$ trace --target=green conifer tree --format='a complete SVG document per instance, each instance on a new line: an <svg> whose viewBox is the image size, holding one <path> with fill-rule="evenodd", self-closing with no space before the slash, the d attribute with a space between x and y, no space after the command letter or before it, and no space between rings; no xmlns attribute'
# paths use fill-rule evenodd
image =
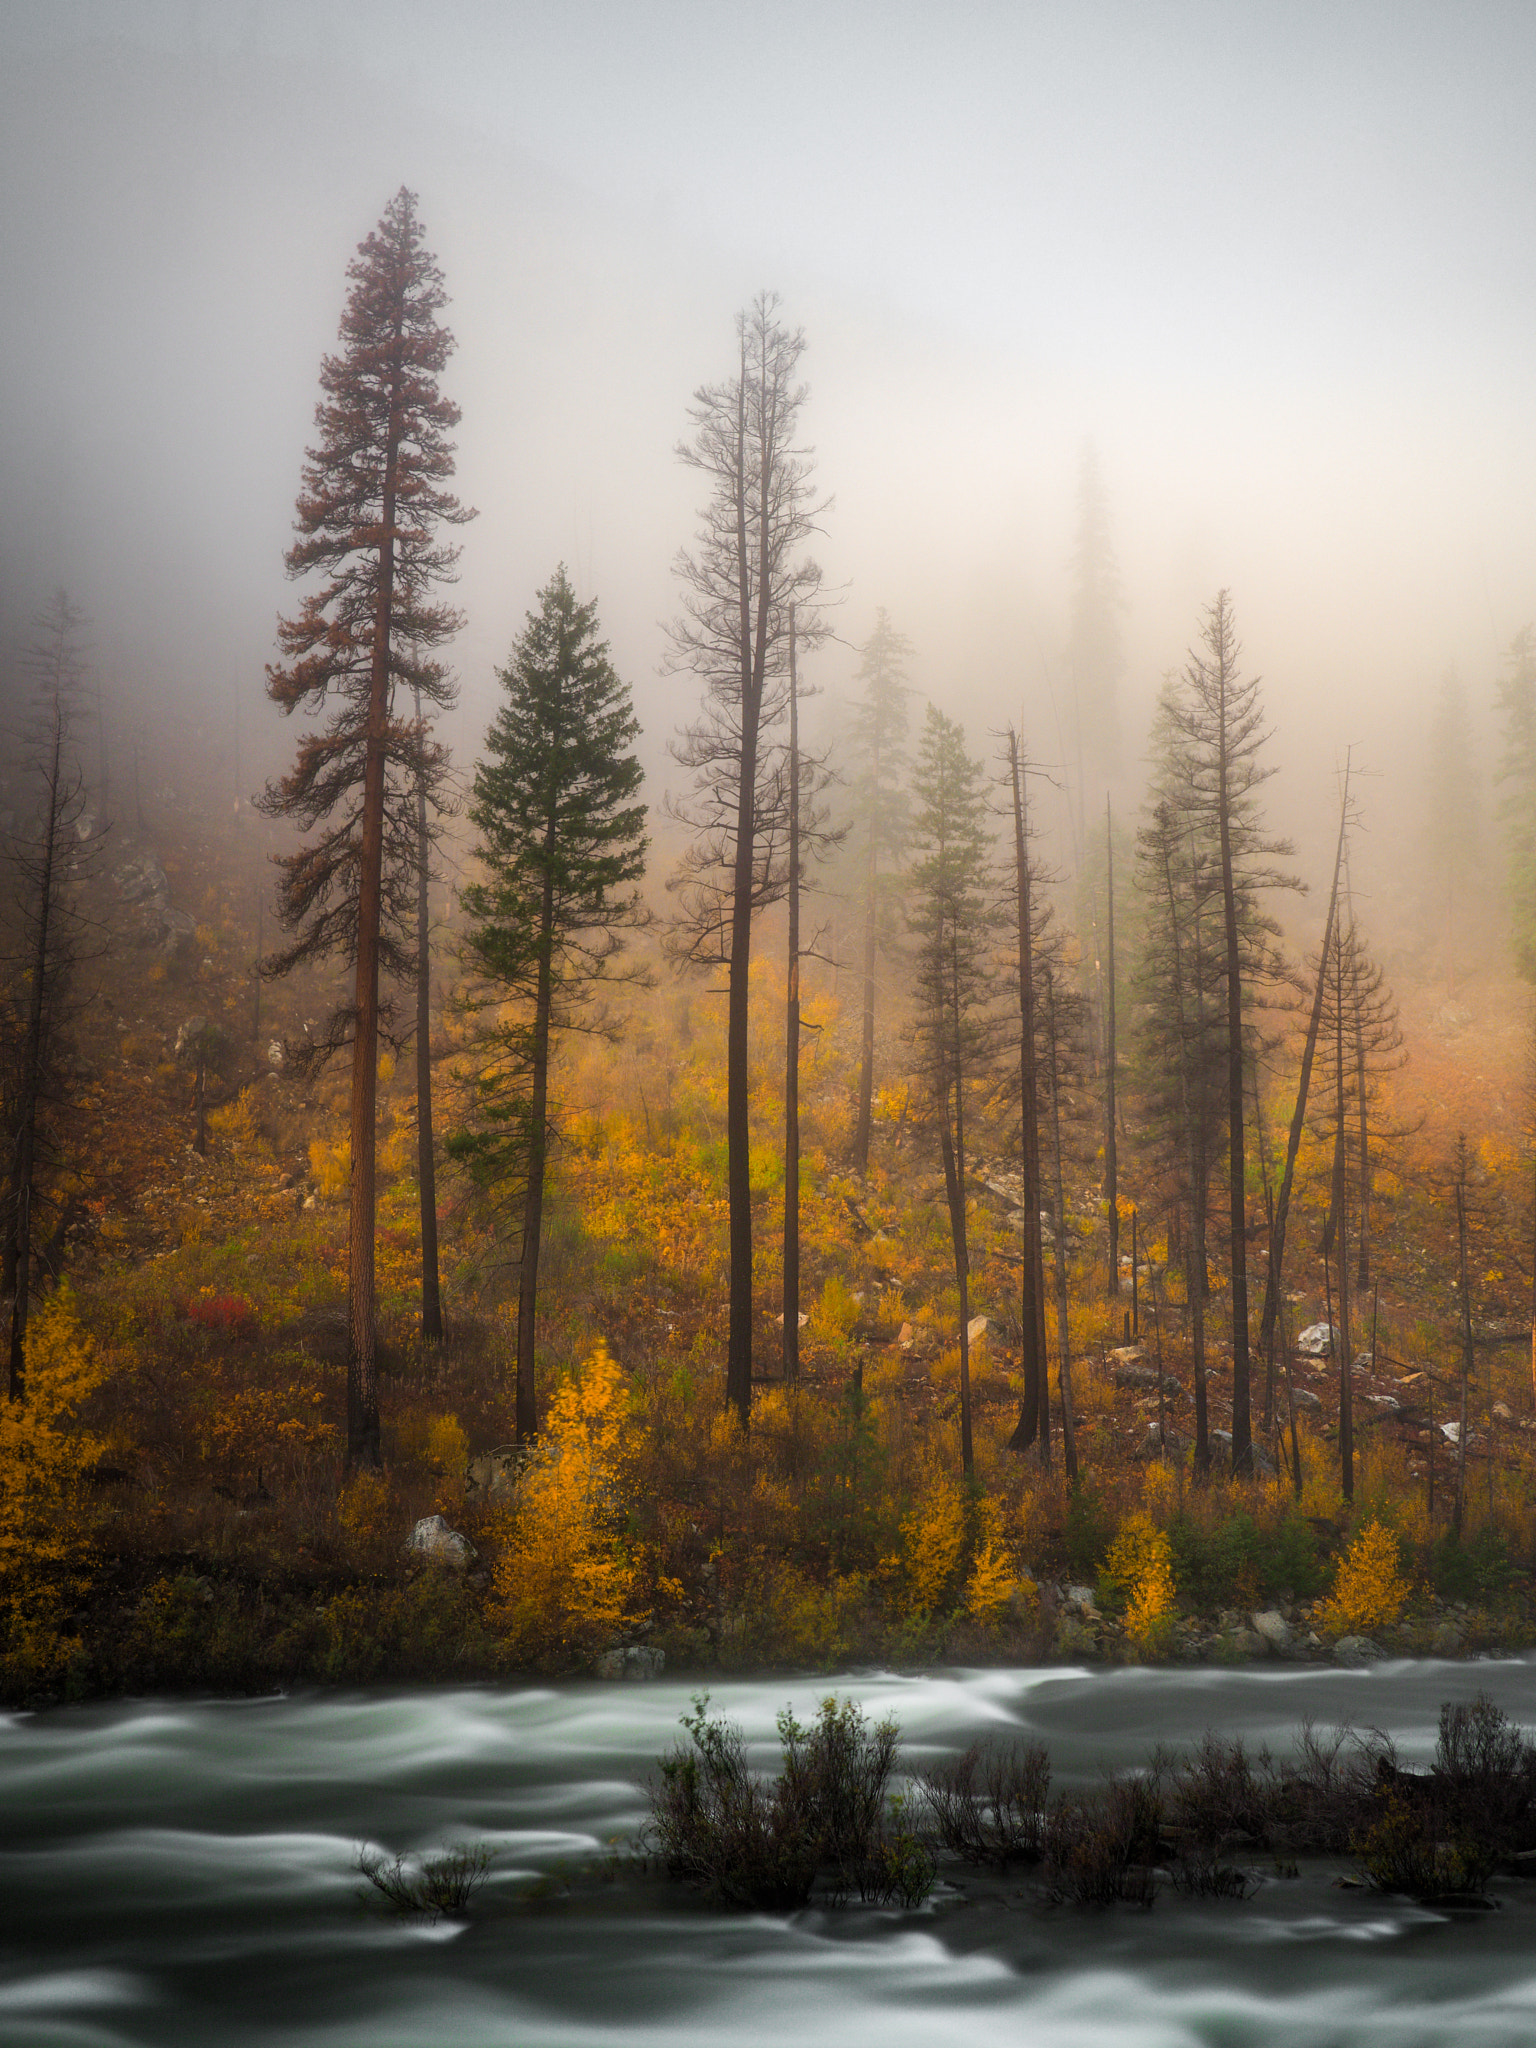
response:
<svg viewBox="0 0 1536 2048"><path fill-rule="evenodd" d="M474 1118L448 1141L450 1154L466 1161L483 1187L521 1190L522 1219L517 1350L516 1430L519 1442L536 1435L534 1336L546 1160L552 1124L547 1085L552 1042L561 1030L605 1028L599 993L617 980L643 980L643 970L618 968L626 929L643 920L638 890L647 844L644 804L635 801L644 773L632 750L638 731L629 694L598 635L596 602L578 603L562 565L545 588L498 677L505 694L476 769L469 815L480 837L474 852L484 874L460 893L469 921L466 954L486 993L477 999L483 1020Z"/></svg>
<svg viewBox="0 0 1536 2048"><path fill-rule="evenodd" d="M982 765L966 755L963 728L929 707L913 778L914 816L910 922L918 943L915 980L917 1048L931 1111L938 1128L958 1283L962 1460L965 1477L973 1475L973 1455L969 1373L969 1270L965 1200L967 1109L993 1063L997 1041L992 949L996 926L994 854Z"/></svg>

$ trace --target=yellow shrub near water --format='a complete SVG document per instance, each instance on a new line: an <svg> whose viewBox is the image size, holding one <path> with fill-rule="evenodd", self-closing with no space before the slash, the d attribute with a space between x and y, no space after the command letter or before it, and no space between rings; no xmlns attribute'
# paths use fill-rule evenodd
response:
<svg viewBox="0 0 1536 2048"><path fill-rule="evenodd" d="M1109 1548L1104 1572L1127 1596L1126 1631L1144 1651L1154 1652L1164 1646L1173 1626L1176 1593L1170 1540L1146 1512L1132 1513Z"/></svg>
<svg viewBox="0 0 1536 2048"><path fill-rule="evenodd" d="M601 1342L582 1367L562 1381L551 1397L539 1456L531 1466L503 1528L503 1540L492 1578L492 1619L505 1631L513 1653L559 1660L596 1649L633 1624L636 1572L623 1532L628 1459L624 1433L627 1399L622 1372Z"/></svg>
<svg viewBox="0 0 1536 2048"><path fill-rule="evenodd" d="M1325 1603L1320 1616L1321 1626L1332 1635L1363 1633L1395 1623L1400 1617L1412 1587L1401 1573L1397 1537L1374 1518L1359 1531L1339 1565L1332 1597Z"/></svg>
<svg viewBox="0 0 1536 2048"><path fill-rule="evenodd" d="M945 1608L965 1552L967 1533L964 1497L958 1484L951 1479L940 1478L901 1522L902 1560L908 1611L914 1614L932 1614Z"/></svg>
<svg viewBox="0 0 1536 2048"><path fill-rule="evenodd" d="M95 1525L85 1488L85 1473L102 1457L103 1441L80 1424L81 1409L106 1378L106 1367L79 1327L72 1292L63 1284L31 1316L25 1344L25 1399L0 1401L0 1585L7 1660L42 1681L65 1663L75 1643L60 1632L57 1618L62 1605L86 1583Z"/></svg>

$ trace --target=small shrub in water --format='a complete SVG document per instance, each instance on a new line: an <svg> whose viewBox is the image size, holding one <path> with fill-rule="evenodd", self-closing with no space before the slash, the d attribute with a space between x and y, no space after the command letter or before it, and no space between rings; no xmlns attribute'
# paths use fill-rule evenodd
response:
<svg viewBox="0 0 1536 2048"><path fill-rule="evenodd" d="M916 1904L926 1895L934 1876L931 1855L905 1818L905 1804L886 1795L896 1758L897 1727L890 1719L870 1728L856 1702L827 1698L808 1728L786 1710L778 1719L784 1769L772 1784L749 1770L740 1728L708 1715L705 1695L681 1721L691 1741L660 1761L660 1777L649 1785L653 1836L672 1874L700 1884L728 1904L785 1911L803 1905L823 1870L838 1897L856 1890L865 1902Z"/></svg>
<svg viewBox="0 0 1536 2048"><path fill-rule="evenodd" d="M1532 1810L1536 1803L1536 1749L1487 1694L1480 1692L1471 1703L1442 1704L1433 1774L1439 1800L1459 1831L1506 1851L1529 1848L1536 1833Z"/></svg>
<svg viewBox="0 0 1536 2048"><path fill-rule="evenodd" d="M1196 1844L1181 1852L1171 1865L1170 1880L1174 1889L1186 1896L1245 1899L1256 1886L1256 1879L1248 1872L1224 1862L1213 1846Z"/></svg>
<svg viewBox="0 0 1536 2048"><path fill-rule="evenodd" d="M1112 1782L1098 1805L1064 1796L1050 1810L1044 1833L1044 1852L1048 1889L1055 1899L1095 1905L1126 1903L1151 1906L1157 1885L1151 1865L1158 1853L1161 1812L1156 1787L1146 1779L1125 1779Z"/></svg>
<svg viewBox="0 0 1536 2048"><path fill-rule="evenodd" d="M406 1916L423 1917L435 1923L442 1916L463 1913L485 1881L491 1861L491 1850L482 1843L441 1850L410 1867L399 1853L390 1861L374 1851L359 1850L355 1866L376 1893L395 1911Z"/></svg>
<svg viewBox="0 0 1536 2048"><path fill-rule="evenodd" d="M1198 1749L1188 1756L1158 1757L1157 1770L1165 1785L1171 1822L1187 1833L1193 1843L1214 1848L1241 1841L1263 1846L1268 1840L1278 1792L1275 1777L1267 1749L1250 1758L1241 1738L1228 1739L1208 1729Z"/></svg>
<svg viewBox="0 0 1536 2048"><path fill-rule="evenodd" d="M969 1863L997 1866L1037 1861L1041 1855L1050 1778L1050 1758L1043 1744L974 1744L959 1757L932 1766L923 1774L922 1792L943 1847Z"/></svg>
<svg viewBox="0 0 1536 2048"><path fill-rule="evenodd" d="M1411 1805L1399 1793L1388 1796L1380 1819L1353 1844L1370 1880L1380 1891L1404 1893L1422 1900L1482 1895L1497 1860L1492 1848L1464 1833L1451 1840L1440 1839L1443 1817L1434 1803Z"/></svg>

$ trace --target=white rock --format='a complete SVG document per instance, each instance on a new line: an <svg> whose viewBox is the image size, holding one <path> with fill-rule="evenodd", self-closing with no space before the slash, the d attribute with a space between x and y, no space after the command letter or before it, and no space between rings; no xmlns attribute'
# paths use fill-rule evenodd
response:
<svg viewBox="0 0 1536 2048"><path fill-rule="evenodd" d="M1252 1630L1266 1641L1275 1653L1284 1654L1292 1647L1293 1633L1289 1624L1279 1610L1264 1610L1251 1615Z"/></svg>
<svg viewBox="0 0 1536 2048"><path fill-rule="evenodd" d="M1327 1322L1320 1322L1308 1326L1298 1334L1295 1348L1302 1356L1319 1357L1332 1355L1337 1334Z"/></svg>
<svg viewBox="0 0 1536 2048"><path fill-rule="evenodd" d="M478 1553L464 1536L450 1527L440 1513L418 1520L404 1547L410 1552L424 1556L428 1561L464 1570Z"/></svg>

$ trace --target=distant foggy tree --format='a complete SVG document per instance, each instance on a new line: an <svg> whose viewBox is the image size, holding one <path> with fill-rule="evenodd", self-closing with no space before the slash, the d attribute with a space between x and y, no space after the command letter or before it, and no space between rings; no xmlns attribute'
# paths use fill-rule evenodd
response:
<svg viewBox="0 0 1536 2048"><path fill-rule="evenodd" d="M27 773L25 808L4 849L9 912L5 928L5 973L0 1015L5 1047L4 1101L7 1148L3 1255L3 1289L10 1300L8 1398L20 1401L25 1392L25 1352L43 1174L55 1151L49 1116L62 1101L61 1057L82 928L73 868L85 806L85 787L72 732L84 679L83 617L61 590L38 620L24 662L32 688L31 724L18 739Z"/></svg>
<svg viewBox="0 0 1536 2048"><path fill-rule="evenodd" d="M1016 1086L1021 1158L1023 1229L1020 1319L1023 1387L1019 1419L1007 1448L1021 1453L1037 1443L1043 1469L1052 1463L1041 1214L1049 1163L1057 1169L1050 1207L1058 1218L1055 1245L1064 1258L1065 1247L1059 1221L1064 1194L1061 1160L1062 1082L1075 1067L1063 1035L1076 1023L1081 1006L1065 996L1059 945L1045 888L1047 881L1032 847L1028 783L1031 769L1012 726L1005 735L1007 795L1013 831L1011 910L999 919L1010 927L1011 1007L1017 1005L1018 1066L1003 1092L1011 1097ZM1065 1266L1060 1267L1058 1303L1058 1366L1064 1446L1069 1478L1075 1471L1070 1394L1070 1362L1065 1337Z"/></svg>
<svg viewBox="0 0 1536 2048"><path fill-rule="evenodd" d="M1324 1008L1328 990L1328 969L1338 912L1347 828L1350 815L1350 768L1346 761L1335 860L1326 919L1315 970L1311 974L1313 994L1305 1035L1282 1175L1270 1214L1270 1238L1261 1321L1260 1346L1266 1369L1264 1420L1266 1428L1273 1422L1275 1342L1282 1298L1286 1240L1296 1165L1307 1117L1313 1071L1322 1033Z"/></svg>
<svg viewBox="0 0 1536 2048"><path fill-rule="evenodd" d="M1392 1119L1383 1100L1387 1078L1405 1064L1404 1040L1397 1005L1380 966L1372 959L1349 897L1346 878L1345 894L1319 963L1323 992L1320 1038L1335 1063L1333 1096L1314 1119L1314 1129L1330 1148L1333 1162L1329 1207L1322 1239L1324 1253L1333 1255L1341 1222L1346 1216L1354 1229L1355 1283L1362 1292L1371 1285L1372 1206L1375 1172L1385 1148L1400 1142L1411 1130Z"/></svg>
<svg viewBox="0 0 1536 2048"><path fill-rule="evenodd" d="M727 978L727 1173L730 1243L730 1293L726 1396L745 1427L750 1411L753 1324L748 1041L750 948L754 913L784 893L787 865L787 767L784 750L771 741L787 710L790 607L797 606L802 646L818 637L813 608L821 573L805 551L821 510L812 499L810 451L798 443L799 416L808 392L797 379L804 335L781 324L774 295L762 294L737 319L738 367L732 379L698 388L689 412L695 433L677 452L710 483L695 547L681 552L674 567L683 587L683 613L669 628L671 670L695 675L704 688L703 709L674 742L673 755L692 775L692 789L670 808L693 832L693 842L670 882L680 906L670 941L676 956L691 963L724 966Z"/></svg>
<svg viewBox="0 0 1536 2048"><path fill-rule="evenodd" d="M1226 1074L1217 939L1219 873L1186 815L1181 758L1172 734L1164 730L1167 749L1153 791L1154 804L1137 838L1138 879L1147 903L1147 936L1137 981L1141 1088L1151 1138L1167 1152L1181 1195L1183 1250L1193 1349L1196 1471L1202 1475L1210 1466L1205 1333L1208 1197L1211 1162L1219 1137Z"/></svg>
<svg viewBox="0 0 1536 2048"><path fill-rule="evenodd" d="M1021 1348L1024 1386L1020 1417L1008 1447L1022 1452L1043 1435L1042 1463L1049 1459L1049 1408L1041 1220L1040 1101L1035 958L1039 916L1037 874L1031 858L1026 765L1015 729L1011 725L1005 735L1014 841L1015 924L1020 1057L1019 1072L1021 1171L1024 1218L1021 1285Z"/></svg>
<svg viewBox="0 0 1536 2048"><path fill-rule="evenodd" d="M966 755L963 729L930 706L913 775L914 812L909 916L918 947L914 980L918 1061L929 1106L938 1128L958 1287L962 1465L967 1479L974 1472L969 1367L969 1265L966 1214L966 1110L978 1084L989 1079L998 1044L992 952L996 925L993 851L981 765Z"/></svg>
<svg viewBox="0 0 1536 2048"><path fill-rule="evenodd" d="M796 1380L799 1368L800 1182L799 1075L802 1044L801 1003L801 966L807 957L819 957L820 934L803 935L802 912L808 862L823 857L846 837L846 827L831 828L824 795L831 778L825 754L808 753L799 742L799 706L807 692L802 688L797 667L797 606L789 606L788 737L784 753L786 813L785 893L787 908L784 1233L783 1246L783 1364L785 1380Z"/></svg>
<svg viewBox="0 0 1536 2048"><path fill-rule="evenodd" d="M1536 981L1536 629L1528 625L1518 632L1505 653L1504 671L1496 693L1502 728L1498 779L1503 792L1497 807L1506 847L1512 942L1516 970L1528 981Z"/></svg>
<svg viewBox="0 0 1536 2048"><path fill-rule="evenodd" d="M1191 810L1215 856L1220 884L1228 1142L1229 1231L1233 1353L1233 1470L1244 1475L1252 1466L1246 1237L1244 988L1278 969L1273 945L1277 929L1260 898L1271 889L1297 886L1291 874L1273 864L1292 855L1290 843L1265 836L1256 793L1273 771L1260 763L1266 733L1257 680L1240 675L1241 656L1229 593L1223 589L1205 612L1198 646L1190 652L1178 691L1168 700L1173 723L1186 752Z"/></svg>
<svg viewBox="0 0 1536 2048"><path fill-rule="evenodd" d="M1113 1299L1119 1296L1119 1235L1117 1133L1117 1072L1116 953L1113 819L1110 801L1106 795L1105 808L1106 878L1106 947L1103 1033L1104 1047L1104 1182L1108 1229L1106 1290Z"/></svg>
<svg viewBox="0 0 1536 2048"><path fill-rule="evenodd" d="M1110 532L1108 499L1096 450L1090 443L1083 449L1079 467L1076 533L1072 561L1072 596L1067 659L1072 679L1080 811L1083 791L1113 776L1120 763L1119 685L1125 666L1120 627L1125 601Z"/></svg>
<svg viewBox="0 0 1536 2048"><path fill-rule="evenodd" d="M278 628L284 662L267 667L268 693L283 711L330 712L325 726L302 737L292 771L264 791L261 809L320 835L280 861L279 915L291 942L265 964L276 975L314 958L338 955L354 969L354 999L333 1014L319 1047L320 1057L351 1043L352 1069L346 1458L349 1468L380 1463L375 1317L376 1105L381 973L408 984L416 971L414 928L420 869L418 807L423 778L441 774L445 758L422 723L395 714L394 687L402 683L439 708L453 702L453 684L433 653L458 631L460 614L434 598L433 585L452 579L459 549L437 539L438 528L473 516L448 489L459 410L437 386L454 341L437 317L446 303L441 271L423 244L414 195L401 188L351 263L338 354L323 358L316 444L306 452L294 544L284 558L291 577L318 570L325 579Z"/></svg>
<svg viewBox="0 0 1536 2048"><path fill-rule="evenodd" d="M645 806L637 800L644 773L632 749L638 732L629 694L599 636L596 601L579 604L562 565L543 590L498 678L504 694L475 771L469 814L478 834L475 855L484 876L460 891L467 918L466 959L487 993L475 1000L485 1022L478 1041L479 1067L470 1125L450 1142L450 1152L467 1161L483 1185L521 1187L516 1419L519 1443L536 1435L535 1331L546 1161L552 1126L548 1097L549 1057L559 1032L604 1027L598 997L615 979L644 979L640 972L618 973L625 928L641 920L637 884L645 869Z"/></svg>
<svg viewBox="0 0 1536 2048"><path fill-rule="evenodd" d="M1443 933L1445 976L1448 986L1456 987L1456 933L1479 896L1480 809L1466 690L1452 670L1441 680L1430 728L1425 793L1423 842L1431 888L1438 904Z"/></svg>
<svg viewBox="0 0 1536 2048"><path fill-rule="evenodd" d="M893 627L884 608L877 611L874 631L864 644L858 677L865 689L854 713L850 750L854 764L855 833L864 853L864 908L861 1055L853 1162L861 1174L868 1170L873 1108L877 971L880 952L892 936L894 901L891 870L903 854L911 810L901 781L906 767L905 742L908 728L906 664L911 656L910 642Z"/></svg>

